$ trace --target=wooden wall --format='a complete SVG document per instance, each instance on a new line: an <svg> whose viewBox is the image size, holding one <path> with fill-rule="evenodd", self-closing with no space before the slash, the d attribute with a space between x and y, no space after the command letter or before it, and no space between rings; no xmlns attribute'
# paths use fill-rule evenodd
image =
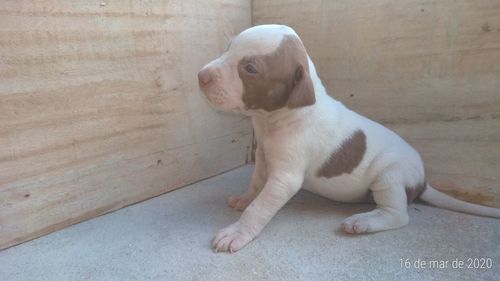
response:
<svg viewBox="0 0 500 281"><path fill-rule="evenodd" d="M237 116L219 114L210 108L198 90L196 74L199 68L223 50L229 37L250 26L250 2L245 0L169 1L75 1L2 1L0 8L0 249L28 240L75 223L157 195L244 164L248 158L252 137L251 125L248 119Z"/></svg>
<svg viewBox="0 0 500 281"><path fill-rule="evenodd" d="M496 0L388 1L331 1L309 0L288 1L284 0L253 0L253 24L280 23L292 26L301 36L313 60L325 85L333 96L355 110L391 128L403 136L419 150L425 162L429 180L435 186L456 196L469 201L500 207L500 1Z"/></svg>

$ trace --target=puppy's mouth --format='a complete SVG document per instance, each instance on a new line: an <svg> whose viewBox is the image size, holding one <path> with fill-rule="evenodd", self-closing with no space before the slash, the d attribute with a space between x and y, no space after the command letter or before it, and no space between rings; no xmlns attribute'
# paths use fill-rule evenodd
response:
<svg viewBox="0 0 500 281"><path fill-rule="evenodd" d="M219 88L215 88L217 89L202 89L202 90L210 103L211 103L215 106L220 106L224 105L227 99L228 94L225 89Z"/></svg>

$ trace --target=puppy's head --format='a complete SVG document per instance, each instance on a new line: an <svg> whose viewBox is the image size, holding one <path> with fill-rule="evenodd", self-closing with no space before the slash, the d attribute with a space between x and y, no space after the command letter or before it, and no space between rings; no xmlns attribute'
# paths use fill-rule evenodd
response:
<svg viewBox="0 0 500 281"><path fill-rule="evenodd" d="M281 25L262 25L247 29L232 39L225 51L221 56L204 66L198 74L199 84L201 89L211 103L218 109L246 113L257 110L272 111L286 107L290 109L315 104L315 94L309 72L307 52L297 34L291 28Z"/></svg>

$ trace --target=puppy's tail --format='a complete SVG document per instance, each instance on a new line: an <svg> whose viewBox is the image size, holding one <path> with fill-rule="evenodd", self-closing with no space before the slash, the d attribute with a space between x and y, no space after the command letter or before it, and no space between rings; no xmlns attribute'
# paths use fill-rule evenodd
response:
<svg viewBox="0 0 500 281"><path fill-rule="evenodd" d="M492 217L496 218L500 218L500 209L475 204L459 200L452 197L435 189L431 185L427 184L426 188L419 198L426 202L441 208L447 209L455 211L460 212L482 216Z"/></svg>

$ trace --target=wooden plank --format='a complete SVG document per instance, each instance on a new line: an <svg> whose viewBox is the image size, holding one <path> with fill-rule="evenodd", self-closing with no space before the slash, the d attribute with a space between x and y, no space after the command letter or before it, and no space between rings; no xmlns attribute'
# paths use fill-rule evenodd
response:
<svg viewBox="0 0 500 281"><path fill-rule="evenodd" d="M428 177L431 183L440 189L465 200L500 207L500 2L495 0L475 1L471 0L415 1L313 1L255 0L253 4L253 24L282 23L292 26L301 36L318 69L319 74L330 93L351 108L388 126L403 136L420 151L426 164Z"/></svg>
<svg viewBox="0 0 500 281"><path fill-rule="evenodd" d="M249 120L238 116L217 114L207 103L198 90L196 74L200 67L224 49L227 39L250 25L249 1L218 0L204 1L101 1L79 1L38 1L27 6L20 1L9 1L1 4L0 12L0 249L19 243L165 192L244 164L251 148L252 132Z"/></svg>

